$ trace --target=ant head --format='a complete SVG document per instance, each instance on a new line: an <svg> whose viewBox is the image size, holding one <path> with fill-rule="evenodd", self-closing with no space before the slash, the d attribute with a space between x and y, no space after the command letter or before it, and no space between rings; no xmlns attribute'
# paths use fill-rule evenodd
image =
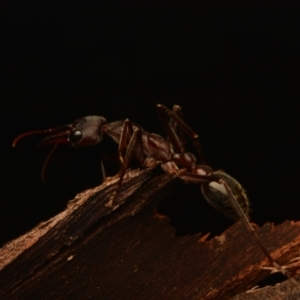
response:
<svg viewBox="0 0 300 300"><path fill-rule="evenodd" d="M40 141L39 146L54 144L54 148L52 150L49 154L43 166L42 171L42 180L45 181L45 171L49 161L52 155L59 144L69 144L75 147L95 145L101 141L103 137L103 127L107 122L105 118L100 116L89 116L87 117L79 118L72 124L48 129L44 130L39 130L27 132L20 135L15 138L12 144L14 148L18 142L18 141L28 136L39 134L51 134Z"/></svg>
<svg viewBox="0 0 300 300"><path fill-rule="evenodd" d="M100 116L89 116L87 117L79 118L73 124L42 130L32 131L24 133L16 137L13 142L12 146L15 147L19 140L25 137L33 135L46 133L51 134L40 141L39 146L43 146L53 144L69 144L75 147L95 145L101 141L103 137L103 127L107 122L105 118Z"/></svg>
<svg viewBox="0 0 300 300"><path fill-rule="evenodd" d="M105 118L100 116L87 116L89 117L78 118L73 124L61 127L60 129L53 134L43 139L37 146L41 146L51 144L57 144L66 143L71 145L75 147L88 146L94 145L98 143L102 140L103 136L103 127L107 122Z"/></svg>

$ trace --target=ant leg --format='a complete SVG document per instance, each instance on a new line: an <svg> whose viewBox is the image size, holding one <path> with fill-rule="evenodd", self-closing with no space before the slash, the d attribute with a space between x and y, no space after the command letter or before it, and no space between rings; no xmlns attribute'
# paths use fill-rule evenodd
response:
<svg viewBox="0 0 300 300"><path fill-rule="evenodd" d="M173 148L176 153L182 153L184 152L184 148L181 142L179 137L175 131L178 121L176 118L172 118L171 116L175 116L179 118L176 113L181 109L180 106L174 106L173 111L173 112L170 111L164 106L158 103L157 108L158 114L164 128L167 134ZM170 113L172 115L169 115L171 119L169 123L169 121L166 117L167 115L165 109L167 109Z"/></svg>
<svg viewBox="0 0 300 300"><path fill-rule="evenodd" d="M262 267L262 269L269 270L273 273L282 272L281 270L282 269L286 270L290 269L291 270L290 272L292 275L293 276L297 274L298 274L300 267L300 257L295 257L297 258L292 259L288 265L282 266L281 265L281 269L274 267ZM294 280L293 277L292 279Z"/></svg>
<svg viewBox="0 0 300 300"><path fill-rule="evenodd" d="M125 175L126 167L124 161L123 152L122 154L123 151L126 147L126 143L129 137L133 135L133 127L129 119L126 119L123 124L123 125L119 141L118 150L118 156L120 164L119 179L118 187L116 191L114 191L110 198L108 203L104 205L107 207L113 207L113 202L117 195L121 187L124 174L121 178L120 174L124 173Z"/></svg>
<svg viewBox="0 0 300 300"><path fill-rule="evenodd" d="M119 174L125 173L128 163L127 164L125 157L124 159L123 153L124 149L128 149L127 145L131 144L130 143L134 134L134 130L132 124L129 119L126 119L123 124L123 126L119 142L118 149L118 155L121 166L120 165L120 170ZM128 138L129 140L129 144L128 143ZM126 158L126 154L125 152L125 156ZM122 178L124 176L123 174Z"/></svg>
<svg viewBox="0 0 300 300"><path fill-rule="evenodd" d="M172 109L172 113L173 113L179 117L181 118L182 114L182 111L181 106L177 105L174 105ZM176 120L174 118L170 118L170 122L169 122L171 127L175 130L177 126Z"/></svg>
<svg viewBox="0 0 300 300"><path fill-rule="evenodd" d="M175 120L176 121L176 125L180 127L182 131L183 131L193 140L193 144L197 151L201 161L204 165L205 159L203 154L201 150L198 134L193 131L183 120L181 116L175 111L174 113L174 109L173 107L173 111L169 110L168 108L161 104L158 104L157 107L158 113L165 130L170 138L171 144L173 145L175 152L179 153L183 153L184 149L182 143L172 127L168 122L166 118L166 114L167 115L169 116L171 120Z"/></svg>
<svg viewBox="0 0 300 300"><path fill-rule="evenodd" d="M186 144L186 140L184 134L184 132L180 126L178 126L176 121L174 118L170 118L169 120L169 124L170 126L174 131L178 137L183 149L184 149L184 145ZM172 114L173 112L178 118L182 119L182 111L181 106L177 105L174 105L172 109ZM167 137L167 140L170 145L172 145L172 143L169 137ZM167 116L163 115L161 116L164 118ZM172 149L174 150L173 147Z"/></svg>
<svg viewBox="0 0 300 300"><path fill-rule="evenodd" d="M255 241L269 261L274 267L271 269L281 273L287 277L291 277L291 273L287 270L288 266L287 267L281 266L275 261L267 250L258 236L255 230L249 221L247 216L242 208L233 194L231 189L228 185L226 181L216 176L212 175L213 176L207 175L200 175L186 172L179 175L179 177L186 181L188 181L201 184L215 182L219 183L223 185L228 195L232 206L239 217L243 222L253 237Z"/></svg>
<svg viewBox="0 0 300 300"><path fill-rule="evenodd" d="M104 184L107 180L107 177L105 167L103 163L103 162L102 158L100 161L101 170L102 180Z"/></svg>
<svg viewBox="0 0 300 300"><path fill-rule="evenodd" d="M135 156L138 161L139 161L142 166L145 160L145 156L143 151L143 147L141 129L137 128L135 128L131 137L125 153L125 157L123 159L123 165L121 169L120 170L119 175L120 179L119 184L121 186L123 179L124 176L129 164L132 160L134 156Z"/></svg>
<svg viewBox="0 0 300 300"><path fill-rule="evenodd" d="M116 191L114 191L109 201L105 206L109 207L113 207L113 202L121 188L124 176L128 166L132 159L134 155L141 163L144 162L144 157L142 149L143 145L142 144L142 140L141 129L137 128L133 129L132 123L127 119L124 122L119 144L118 150L119 154L119 159L121 166L120 165L119 178L118 187ZM124 149L126 149L125 156L123 154ZM127 144L128 138L130 138L128 145Z"/></svg>
<svg viewBox="0 0 300 300"><path fill-rule="evenodd" d="M109 154L105 153L100 156L100 167L102 178L102 183L105 183L108 179L108 181L110 180L107 176L105 166L105 162L108 161L118 161L118 155Z"/></svg>
<svg viewBox="0 0 300 300"><path fill-rule="evenodd" d="M43 165L41 173L41 178L43 183L45 183L45 177L46 169L48 165L50 159L57 148L58 146L58 144L55 144L49 153Z"/></svg>
<svg viewBox="0 0 300 300"><path fill-rule="evenodd" d="M181 106L177 105L174 105L172 109L172 113L173 113L179 117L180 119L182 116L182 111ZM174 118L170 118L170 126L175 130L177 126L176 120Z"/></svg>
<svg viewBox="0 0 300 300"><path fill-rule="evenodd" d="M290 273L286 268L281 266L275 261L267 250L258 236L255 230L249 221L246 215L239 204L238 203L236 199L228 185L222 178L218 181L224 186L231 201L232 205L240 217L247 228L248 230L254 238L256 242L269 261L274 267L277 271L288 277L292 277Z"/></svg>

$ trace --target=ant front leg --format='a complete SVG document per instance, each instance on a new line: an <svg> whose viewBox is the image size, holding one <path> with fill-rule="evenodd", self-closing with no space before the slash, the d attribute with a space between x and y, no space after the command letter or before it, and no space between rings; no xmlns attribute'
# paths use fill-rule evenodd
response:
<svg viewBox="0 0 300 300"><path fill-rule="evenodd" d="M120 190L122 185L125 174L129 164L134 156L141 162L144 161L143 149L142 140L141 129L135 126L135 129L129 119L126 119L123 124L123 126L120 137L118 149L118 155L120 163L119 178L118 187L116 191L114 191L109 201L105 206L109 207L113 207L113 202ZM124 156L123 154L124 150L126 150Z"/></svg>

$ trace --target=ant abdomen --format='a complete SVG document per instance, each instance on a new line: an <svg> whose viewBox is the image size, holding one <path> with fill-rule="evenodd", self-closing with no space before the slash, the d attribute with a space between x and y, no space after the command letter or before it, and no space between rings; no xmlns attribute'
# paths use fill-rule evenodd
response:
<svg viewBox="0 0 300 300"><path fill-rule="evenodd" d="M212 181L208 183L203 183L201 186L202 193L205 198L209 204L222 213L228 217L238 221L240 218L235 208L233 207L231 199L226 190L224 185L215 181ZM218 177L226 182L228 186L231 190L233 194L246 216L248 217L249 213L249 201L245 191L239 182L229 175L222 171L214 171L211 175Z"/></svg>

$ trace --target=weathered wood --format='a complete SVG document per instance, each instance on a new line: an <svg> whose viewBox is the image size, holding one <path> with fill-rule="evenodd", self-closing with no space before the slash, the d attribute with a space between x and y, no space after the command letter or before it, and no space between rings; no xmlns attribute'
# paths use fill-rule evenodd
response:
<svg viewBox="0 0 300 300"><path fill-rule="evenodd" d="M199 235L177 237L167 218L156 213L156 205L170 190L174 184L181 181L168 174L152 178L152 173L148 170L128 172L121 191L116 200L114 210L105 206L112 192L116 187L116 179L112 180L100 186L82 193L69 203L65 211L48 221L41 224L23 236L5 245L0 251L0 299L7 299L148 299L227 299L254 286L257 282L269 276L269 271L259 269L269 263L252 240L242 223L238 222L221 235L210 240ZM286 264L295 256L299 256L300 244L300 223L286 222L275 227L269 224L258 229L258 233L272 255L279 263ZM261 291L244 296L257 295ZM295 288L300 290L300 285Z"/></svg>
<svg viewBox="0 0 300 300"><path fill-rule="evenodd" d="M272 286L268 286L263 288L251 290L231 298L231 300L296 300L300 299L300 276L291 280L287 280L279 284Z"/></svg>
<svg viewBox="0 0 300 300"><path fill-rule="evenodd" d="M252 289L247 291L230 299L233 300L296 300L300 299L300 291L299 287L300 283L300 276L293 278L293 280L287 280L279 284L272 286L267 286L262 288Z"/></svg>

